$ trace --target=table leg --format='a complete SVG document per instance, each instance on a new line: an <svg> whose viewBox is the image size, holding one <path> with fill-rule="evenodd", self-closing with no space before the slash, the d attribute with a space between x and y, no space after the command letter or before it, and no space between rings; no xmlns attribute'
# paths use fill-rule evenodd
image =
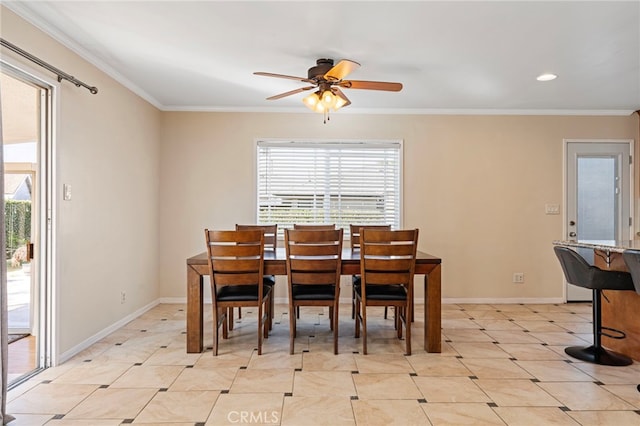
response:
<svg viewBox="0 0 640 426"><path fill-rule="evenodd" d="M193 267L187 265L187 353L201 353L203 350L203 278L201 274L196 271Z"/></svg>
<svg viewBox="0 0 640 426"><path fill-rule="evenodd" d="M424 345L427 352L441 353L441 266L438 264L432 271L425 275L424 284L425 303L424 310L425 310L424 317Z"/></svg>

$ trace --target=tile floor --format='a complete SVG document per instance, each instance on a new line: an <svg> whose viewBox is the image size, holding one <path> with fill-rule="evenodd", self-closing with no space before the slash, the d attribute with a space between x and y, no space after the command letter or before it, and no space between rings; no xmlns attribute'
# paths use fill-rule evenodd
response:
<svg viewBox="0 0 640 426"><path fill-rule="evenodd" d="M640 362L627 367L609 367L587 364L570 358L562 351L567 345L586 344L591 340L590 305L443 305L442 354L426 354L423 349L423 306L418 306L413 331L413 356L403 356L404 342L395 339L392 319L383 320L381 310L369 310L369 355L361 355L361 341L354 338L349 305L341 306L339 355L333 355L327 316L319 309L303 308L294 355L288 355L288 323L285 305L277 305L276 323L260 357L254 349L257 340L253 315L245 309L229 340L222 341L218 358L209 349L201 355L185 353L185 306L165 304L156 307L59 367L51 368L9 392L8 411L18 418L10 425L116 425L125 424L168 425L222 425L227 424L314 425L640 425ZM211 314L206 319L205 345L212 345Z"/></svg>

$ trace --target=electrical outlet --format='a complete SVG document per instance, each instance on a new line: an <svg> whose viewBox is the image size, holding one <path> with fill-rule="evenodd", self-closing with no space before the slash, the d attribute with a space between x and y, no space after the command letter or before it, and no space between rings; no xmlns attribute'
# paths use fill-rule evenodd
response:
<svg viewBox="0 0 640 426"><path fill-rule="evenodd" d="M513 273L513 283L524 283L524 273Z"/></svg>
<svg viewBox="0 0 640 426"><path fill-rule="evenodd" d="M126 292L122 291L121 294L121 304L124 304L126 301Z"/></svg>

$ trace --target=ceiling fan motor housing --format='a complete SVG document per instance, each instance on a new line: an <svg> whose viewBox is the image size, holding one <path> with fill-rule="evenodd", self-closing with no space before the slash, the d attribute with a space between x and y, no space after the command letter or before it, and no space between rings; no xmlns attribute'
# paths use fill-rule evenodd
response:
<svg viewBox="0 0 640 426"><path fill-rule="evenodd" d="M323 77L334 65L334 61L331 59L318 59L316 62L316 66L312 67L308 70L308 79L323 79Z"/></svg>

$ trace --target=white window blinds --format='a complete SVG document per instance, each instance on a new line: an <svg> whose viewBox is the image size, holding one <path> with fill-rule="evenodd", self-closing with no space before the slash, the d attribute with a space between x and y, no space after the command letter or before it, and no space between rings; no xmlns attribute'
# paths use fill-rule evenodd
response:
<svg viewBox="0 0 640 426"><path fill-rule="evenodd" d="M257 142L257 189L258 223L265 224L277 223L279 229L290 228L296 223L321 223L334 224L349 231L349 224L389 224L396 229L400 227L401 161L402 144L397 142L295 142L270 140Z"/></svg>

